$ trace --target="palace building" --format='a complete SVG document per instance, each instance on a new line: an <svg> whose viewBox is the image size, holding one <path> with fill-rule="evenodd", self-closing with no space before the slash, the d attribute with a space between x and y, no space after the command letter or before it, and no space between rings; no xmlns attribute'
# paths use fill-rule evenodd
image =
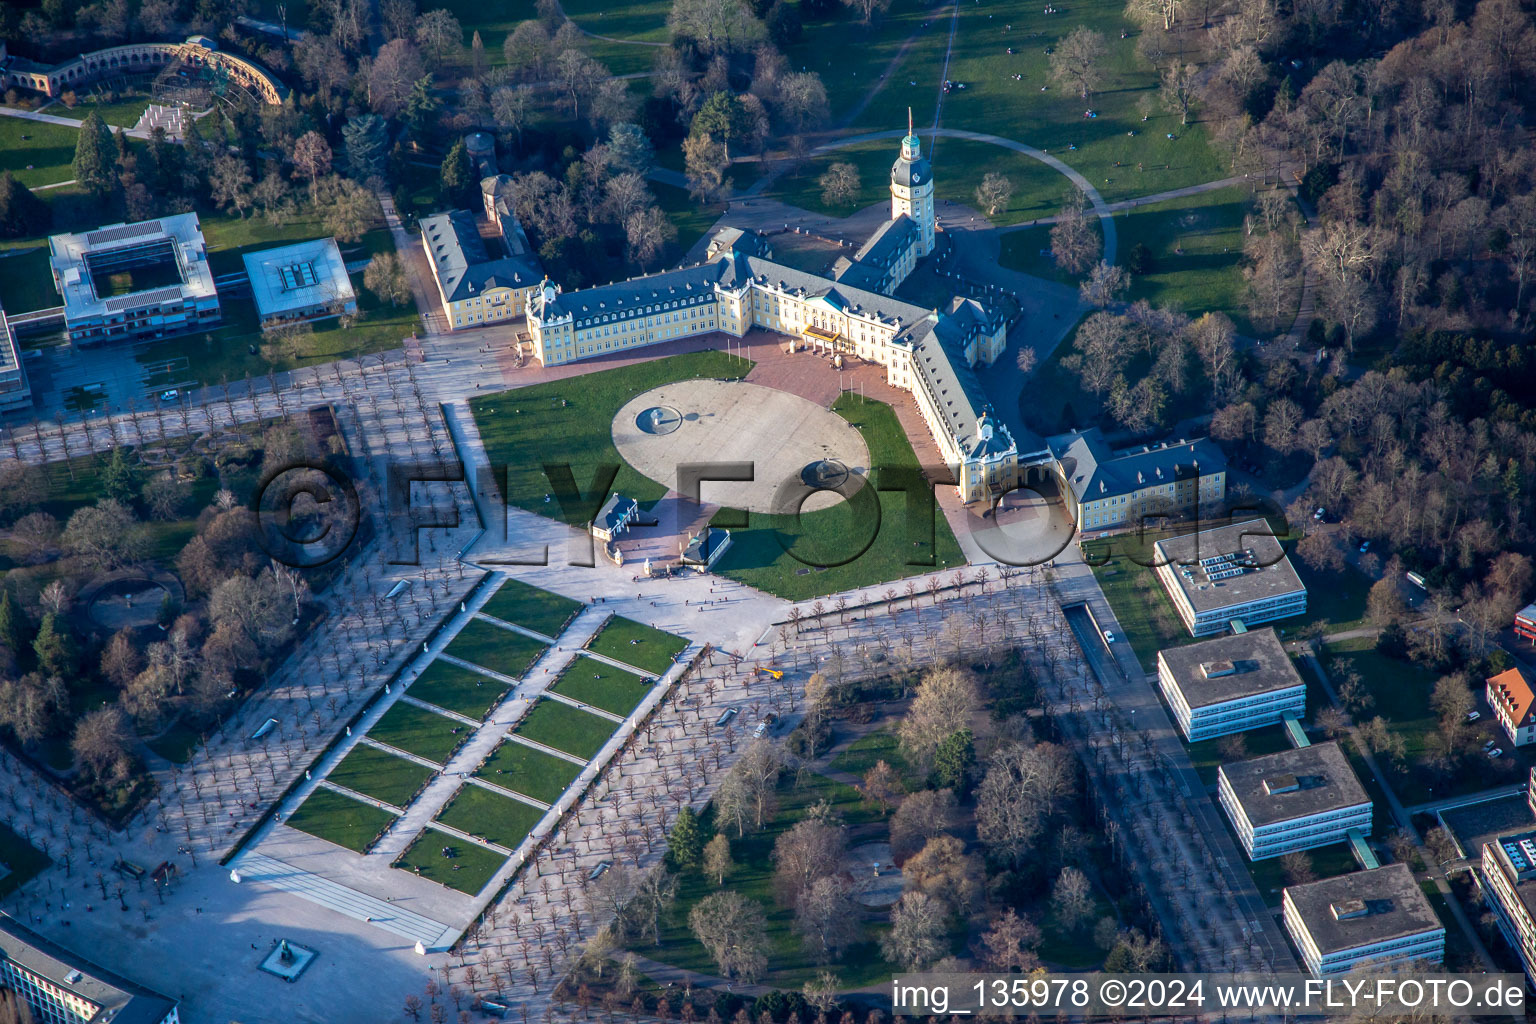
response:
<svg viewBox="0 0 1536 1024"><path fill-rule="evenodd" d="M838 259L829 278L775 262L766 237L733 229L722 230L711 240L704 263L568 293L546 279L528 297L527 323L537 356L546 367L715 331L738 337L758 328L788 336L795 345L826 354L854 356L885 368L887 382L912 394L944 458L954 472L960 498L967 503L1006 493L1020 483L1026 468L1049 460L1047 450L1022 456L1009 430L995 419L975 369L992 363L1004 352L1009 324L1003 312L974 299L957 295L943 308L926 308L891 295L936 243L932 170L910 125L891 173L891 216L850 259Z"/></svg>
<svg viewBox="0 0 1536 1024"><path fill-rule="evenodd" d="M1218 447L1210 439L1180 440L1111 451L1097 427L1048 438L1062 492L1073 521L1083 530L1143 525L1148 518L1195 515L1220 504L1225 496L1226 461Z"/></svg>

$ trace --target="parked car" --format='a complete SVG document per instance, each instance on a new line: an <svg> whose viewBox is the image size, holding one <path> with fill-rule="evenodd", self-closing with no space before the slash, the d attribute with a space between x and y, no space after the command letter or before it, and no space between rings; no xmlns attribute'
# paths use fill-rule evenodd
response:
<svg viewBox="0 0 1536 1024"><path fill-rule="evenodd" d="M1476 710L1468 712L1466 717L1468 722L1474 722L1480 719L1480 712Z"/></svg>
<svg viewBox="0 0 1536 1024"><path fill-rule="evenodd" d="M1502 756L1503 752L1501 748L1496 747L1487 751L1488 756L1493 759L1496 759Z"/></svg>
<svg viewBox="0 0 1536 1024"><path fill-rule="evenodd" d="M1370 545L1370 541L1366 541L1362 542L1358 549L1361 554L1366 553L1368 550Z"/></svg>
<svg viewBox="0 0 1536 1024"><path fill-rule="evenodd" d="M165 391L160 394L160 401L169 403L177 400L179 396L179 389L171 389Z"/></svg>
<svg viewBox="0 0 1536 1024"><path fill-rule="evenodd" d="M1314 520L1321 521L1325 518L1326 512L1325 508L1321 507L1317 507L1314 513Z"/></svg>
<svg viewBox="0 0 1536 1024"><path fill-rule="evenodd" d="M1111 631L1105 630L1103 635L1106 645L1112 645L1115 641L1115 634Z"/></svg>

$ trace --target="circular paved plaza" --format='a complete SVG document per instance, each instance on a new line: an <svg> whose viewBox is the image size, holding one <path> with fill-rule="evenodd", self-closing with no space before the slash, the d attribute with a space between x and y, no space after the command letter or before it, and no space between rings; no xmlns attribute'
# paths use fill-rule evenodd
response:
<svg viewBox="0 0 1536 1024"><path fill-rule="evenodd" d="M671 383L636 396L617 413L612 426L614 443L623 458L645 476L676 490L678 465L713 462L748 462L756 469L752 482L702 482L702 501L759 512L789 512L807 488L803 481L818 476L807 468L830 461L849 471L839 490L845 494L861 485L869 467L869 453L862 437L844 418L800 396L750 383L698 379ZM821 490L805 500L802 511L814 511L844 500L835 493ZM674 429L658 431L651 410L675 411L681 421Z"/></svg>

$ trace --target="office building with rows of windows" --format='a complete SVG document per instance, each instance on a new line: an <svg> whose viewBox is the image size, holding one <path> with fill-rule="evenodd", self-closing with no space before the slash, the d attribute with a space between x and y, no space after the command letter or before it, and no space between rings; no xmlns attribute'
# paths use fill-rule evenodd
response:
<svg viewBox="0 0 1536 1024"><path fill-rule="evenodd" d="M1256 519L1162 540L1154 544L1155 572L1186 629L1194 636L1207 636L1222 632L1238 620L1247 626L1306 613L1307 591L1266 520Z"/></svg>
<svg viewBox="0 0 1536 1024"><path fill-rule="evenodd" d="M1350 873L1307 884L1285 887L1281 898L1284 924L1309 970L1316 976L1336 975L1356 968L1381 967L1410 962L1436 967L1444 960L1445 928L1406 865L1393 864L1378 868Z"/></svg>
<svg viewBox="0 0 1536 1024"><path fill-rule="evenodd" d="M1305 684L1271 627L1230 635L1157 652L1159 685L1186 739L1193 742L1276 724L1288 714L1300 717L1305 714L1306 695Z"/></svg>
<svg viewBox="0 0 1536 1024"><path fill-rule="evenodd" d="M1338 744L1330 742L1288 750L1222 766L1218 770L1218 797L1247 855L1255 861L1343 841L1352 828L1368 835L1372 824L1372 804Z"/></svg>
<svg viewBox="0 0 1536 1024"><path fill-rule="evenodd" d="M1506 939L1519 957L1531 986L1536 989L1536 829L1502 836L1483 845L1478 871L1474 873L1487 905L1491 908Z"/></svg>
<svg viewBox="0 0 1536 1024"><path fill-rule="evenodd" d="M9 988L24 1000L39 1024L179 1024L178 1002L136 985L47 940L6 915L0 914L0 987Z"/></svg>

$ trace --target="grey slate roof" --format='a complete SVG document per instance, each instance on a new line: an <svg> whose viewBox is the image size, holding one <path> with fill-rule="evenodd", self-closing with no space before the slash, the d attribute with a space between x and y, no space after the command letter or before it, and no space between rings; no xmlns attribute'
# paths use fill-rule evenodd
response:
<svg viewBox="0 0 1536 1024"><path fill-rule="evenodd" d="M895 218L884 221L880 226L854 255L853 261L885 268L890 266L915 241L918 231L916 222L909 215L903 214Z"/></svg>
<svg viewBox="0 0 1536 1024"><path fill-rule="evenodd" d="M428 256L433 262L444 293L449 301L459 301L495 287L531 287L538 284L543 275L541 267L530 255L490 259L473 216L463 209L421 218L420 225Z"/></svg>
<svg viewBox="0 0 1536 1024"><path fill-rule="evenodd" d="M931 182L933 177L931 162L925 155L915 160L908 160L900 156L893 165L891 177L893 183L905 187Z"/></svg>
<svg viewBox="0 0 1536 1024"><path fill-rule="evenodd" d="M1259 827L1311 815L1365 804L1370 800L1337 742L1326 742L1220 766L1219 772L1226 780L1251 825ZM1271 793L1265 783L1292 777L1299 783L1299 788Z"/></svg>
<svg viewBox="0 0 1536 1024"><path fill-rule="evenodd" d="M112 1024L159 1024L177 1005L176 1001L136 985L57 945L4 914L0 914L0 956L64 989L102 1007L98 1017L106 1018L109 1013Z"/></svg>
<svg viewBox="0 0 1536 1024"><path fill-rule="evenodd" d="M1097 427L1084 431L1054 436L1047 440L1052 453L1060 462L1069 487L1079 502L1132 493L1141 488L1226 471L1226 461L1219 448L1209 439L1184 440L1111 451Z"/></svg>
<svg viewBox="0 0 1536 1024"><path fill-rule="evenodd" d="M1326 955L1388 940L1443 929L1443 925L1406 865L1392 864L1372 870L1358 871L1307 884L1287 887L1285 893L1301 917L1321 954ZM1363 900L1367 912L1360 916L1336 919L1332 906L1351 900Z"/></svg>
<svg viewBox="0 0 1536 1024"><path fill-rule="evenodd" d="M633 279L562 293L544 307L545 318L572 315L578 328L611 315L631 316L644 307L676 301L685 305L714 300L713 286L721 280L723 261L704 263Z"/></svg>

